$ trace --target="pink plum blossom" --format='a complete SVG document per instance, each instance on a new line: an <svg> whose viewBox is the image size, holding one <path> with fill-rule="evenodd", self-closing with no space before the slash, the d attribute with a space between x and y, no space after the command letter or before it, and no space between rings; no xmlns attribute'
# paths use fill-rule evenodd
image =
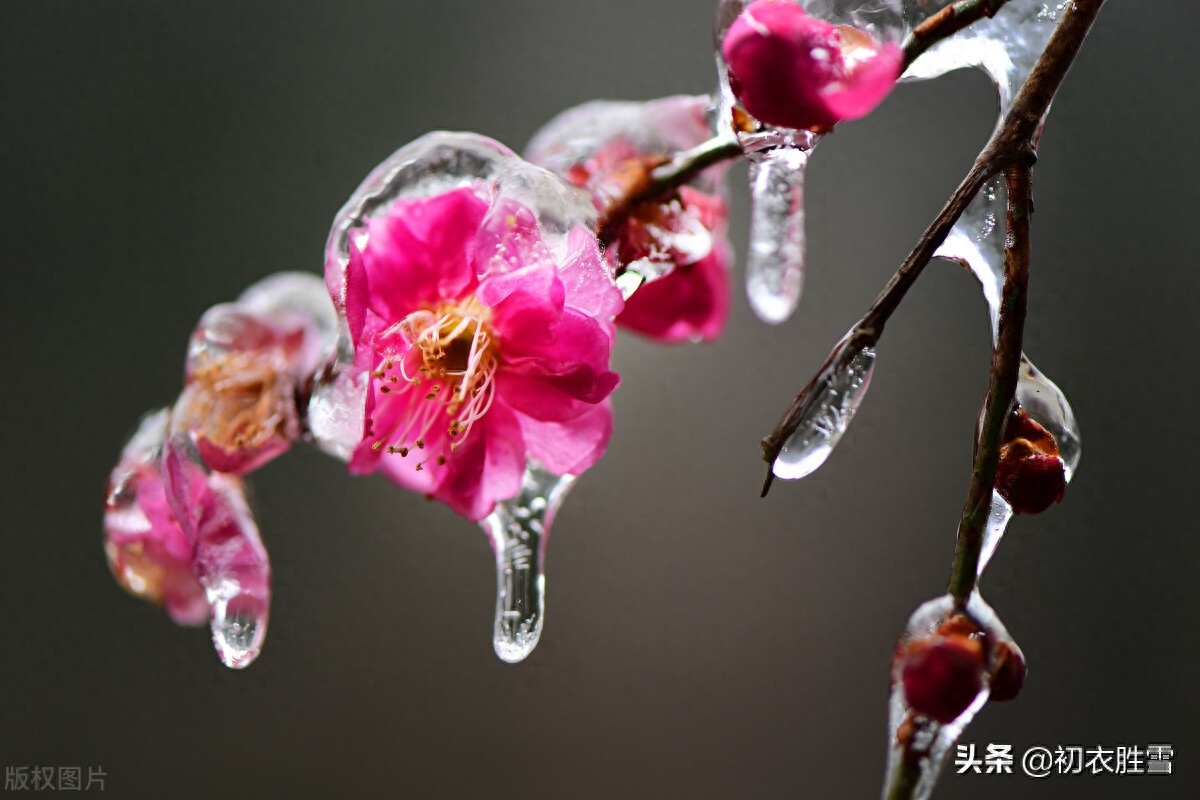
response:
<svg viewBox="0 0 1200 800"><path fill-rule="evenodd" d="M187 358L184 389L172 412L172 430L185 432L209 469L234 474L247 474L288 450L301 432L296 392L328 356L333 343L334 311L319 277L285 272L253 285L238 301L214 306L205 313L192 334ZM315 292L319 292L324 308L316 304Z"/></svg>
<svg viewBox="0 0 1200 800"><path fill-rule="evenodd" d="M622 307L621 296L603 263L594 234L581 224L570 230L559 253L545 241L533 210L509 196L496 196L479 183L426 197L398 199L351 237L342 296L357 368L369 372L363 436L349 459L352 473L380 471L399 484L442 501L472 521L490 514L497 501L517 495L528 459L557 474L580 474L602 457L613 427L609 398L619 379L609 368L614 331L611 319Z"/></svg>
<svg viewBox="0 0 1200 800"><path fill-rule="evenodd" d="M617 271L644 259L670 270L662 277L641 285L627 300L616 324L651 338L670 343L716 339L722 332L730 311L729 273L733 252L727 238L728 213L724 198L686 185L667 197L642 204L631 211L604 254L611 267ZM653 163L647 155L638 153L630 141L616 138L592 158L568 171L567 178L590 191L599 210L619 199L622 189L621 176L649 168Z"/></svg>
<svg viewBox="0 0 1200 800"><path fill-rule="evenodd" d="M615 273L629 268L646 279L628 298L616 324L657 340L670 343L718 338L728 318L730 303L729 271L733 252L727 237L727 208L723 191L724 165L715 165L667 195L623 209L603 255ZM570 110L551 121L537 135L527 151L531 160L554 171L589 193L596 210L611 217L612 208L620 208L628 194L647 179L651 170L679 153L711 139L708 121L708 97L674 96L646 102L592 102Z"/></svg>
<svg viewBox="0 0 1200 800"><path fill-rule="evenodd" d="M105 519L105 550L110 568L119 584L131 594L163 606L175 622L182 625L201 625L209 618L209 607L203 588L192 569L194 542L184 530L169 503L160 464L161 447L167 424L166 410L148 416L127 446L111 476L106 496Z"/></svg>
<svg viewBox="0 0 1200 800"><path fill-rule="evenodd" d="M731 89L748 113L767 124L795 129L827 131L840 121L861 118L874 109L890 92L901 72L903 56L898 45L880 42L861 30L847 25L834 25L808 15L800 5L790 0L757 0L746 7L730 27L722 43L722 54L727 65Z"/></svg>

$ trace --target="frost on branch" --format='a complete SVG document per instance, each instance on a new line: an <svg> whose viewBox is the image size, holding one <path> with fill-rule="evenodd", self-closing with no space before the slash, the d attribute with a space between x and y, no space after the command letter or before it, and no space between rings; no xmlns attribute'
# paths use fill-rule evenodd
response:
<svg viewBox="0 0 1200 800"><path fill-rule="evenodd" d="M752 213L746 272L747 295L756 314L767 323L780 323L792 316L801 296L805 270L804 173L811 150L836 123L865 116L887 95L899 74L902 58L898 45L903 29L900 0L754 0L723 0L718 4L715 31L719 85L718 123L723 134L736 138L749 159Z"/></svg>

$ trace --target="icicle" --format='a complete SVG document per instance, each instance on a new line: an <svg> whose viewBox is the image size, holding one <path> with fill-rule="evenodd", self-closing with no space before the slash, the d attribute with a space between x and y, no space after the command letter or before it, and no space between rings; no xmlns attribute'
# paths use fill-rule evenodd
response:
<svg viewBox="0 0 1200 800"><path fill-rule="evenodd" d="M752 207L746 271L746 289L751 306L759 318L768 323L781 323L787 320L797 307L802 293L806 259L805 240L804 180L809 151L788 147L779 147L750 153L749 162Z"/></svg>
<svg viewBox="0 0 1200 800"><path fill-rule="evenodd" d="M553 518L574 480L574 476L552 474L532 461L526 469L521 492L517 497L502 502L480 524L490 538L496 556L497 588L493 643L497 657L508 663L521 662L531 653L539 641L544 620L544 594L545 590L544 561L546 541Z"/></svg>
<svg viewBox="0 0 1200 800"><path fill-rule="evenodd" d="M976 591L968 601L965 611L970 624L978 627L979 632L969 637L978 641L984 654L981 667L987 674L970 691L978 690L972 699L967 695L959 713L952 720L941 722L913 710L909 704L903 674L905 655L913 644L946 635L946 624L956 612L953 597L946 596L924 603L912 616L898 646L889 707L889 758L883 796L886 800L893 777L908 764L916 787L910 796L916 800L927 800L931 795L947 756L967 726L989 699L990 688L997 666L998 643L1012 646L1019 653L1006 629ZM937 676L943 680L954 676L942 674Z"/></svg>
<svg viewBox="0 0 1200 800"><path fill-rule="evenodd" d="M798 412L799 425L787 440L772 466L775 477L791 480L803 478L822 466L847 430L868 388L874 367L875 351L871 347L859 348L849 347L844 339L814 382Z"/></svg>

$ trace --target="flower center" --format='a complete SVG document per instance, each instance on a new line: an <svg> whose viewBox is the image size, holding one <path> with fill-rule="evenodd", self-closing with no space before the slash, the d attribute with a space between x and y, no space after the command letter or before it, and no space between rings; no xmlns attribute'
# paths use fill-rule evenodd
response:
<svg viewBox="0 0 1200 800"><path fill-rule="evenodd" d="M377 450L386 445L388 452L407 456L413 446L424 451L427 433L440 421L447 426L449 451L453 451L466 440L474 424L488 412L495 395L494 375L497 365L495 341L489 329L490 310L472 296L458 305L445 305L435 310L422 310L411 313L392 328L404 337L410 348L399 360L387 358L374 374L383 382L380 391L386 394L393 390L388 384L403 381L411 383L416 398L395 429L375 445ZM445 465L446 450L436 456L438 466ZM420 472L426 462L421 460L415 468Z"/></svg>

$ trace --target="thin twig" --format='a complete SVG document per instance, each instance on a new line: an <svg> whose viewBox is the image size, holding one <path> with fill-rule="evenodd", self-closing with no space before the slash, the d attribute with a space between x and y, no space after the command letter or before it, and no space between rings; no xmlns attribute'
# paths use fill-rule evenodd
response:
<svg viewBox="0 0 1200 800"><path fill-rule="evenodd" d="M860 348L875 346L882 335L885 325L982 186L994 176L1018 163L1032 164L1036 157L1035 141L1042 121L1057 90L1074 60L1104 0L1076 0L1067 10L1026 82L1022 86L1009 112L981 152L971 169L876 300L844 340ZM773 464L786 442L802 421L798 412L815 379L802 389L772 433L762 440L763 458L769 465ZM773 478L769 470L762 494L769 490Z"/></svg>
<svg viewBox="0 0 1200 800"><path fill-rule="evenodd" d="M1030 216L1032 211L1031 164L1021 163L1007 168L1005 175L1008 196L1004 270L1005 276L999 319L997 342L993 350L990 378L967 499L960 524L949 589L958 606L964 608L976 584L979 558L990 509L1004 426L1010 412L1017 386L1025 318L1030 254Z"/></svg>

